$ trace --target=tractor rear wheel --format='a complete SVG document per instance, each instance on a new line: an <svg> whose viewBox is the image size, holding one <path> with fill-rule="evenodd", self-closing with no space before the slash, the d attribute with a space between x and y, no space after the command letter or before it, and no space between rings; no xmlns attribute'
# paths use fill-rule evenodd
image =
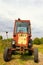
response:
<svg viewBox="0 0 43 65"><path fill-rule="evenodd" d="M8 62L9 61L11 60L11 56L12 54L10 50L8 49L10 48L5 48L4 55L3 54L4 61Z"/></svg>
<svg viewBox="0 0 43 65"><path fill-rule="evenodd" d="M38 49L36 47L34 50L34 61L37 62L38 62Z"/></svg>

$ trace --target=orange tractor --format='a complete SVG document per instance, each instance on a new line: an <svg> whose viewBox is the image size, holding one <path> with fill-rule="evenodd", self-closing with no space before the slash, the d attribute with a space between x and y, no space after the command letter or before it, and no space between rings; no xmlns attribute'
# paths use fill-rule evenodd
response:
<svg viewBox="0 0 43 65"><path fill-rule="evenodd" d="M11 47L10 48L6 48L4 52L4 60L7 61L11 60L11 57L14 52L15 54L17 50L18 51L22 54L24 54L25 51L28 51L28 55L34 55L34 61L37 62L38 62L38 49L37 48L33 48L33 46L31 36L31 27L30 20L25 20L17 19L19 20L15 20L14 28L13 35L13 39L11 45Z"/></svg>

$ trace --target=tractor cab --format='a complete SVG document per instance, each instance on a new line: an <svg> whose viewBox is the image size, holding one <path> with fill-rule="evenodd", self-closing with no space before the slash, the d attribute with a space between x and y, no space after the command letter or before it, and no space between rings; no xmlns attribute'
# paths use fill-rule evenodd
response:
<svg viewBox="0 0 43 65"><path fill-rule="evenodd" d="M15 20L15 25L14 30L15 28L14 33L18 34L16 33L22 33L20 32L31 34L30 24L30 20L23 20L17 19L19 20Z"/></svg>
<svg viewBox="0 0 43 65"><path fill-rule="evenodd" d="M13 37L14 42L15 40L15 45L18 46L28 46L28 43L30 39L31 35L31 31L30 20L23 20L17 19L19 20L15 20L14 30Z"/></svg>

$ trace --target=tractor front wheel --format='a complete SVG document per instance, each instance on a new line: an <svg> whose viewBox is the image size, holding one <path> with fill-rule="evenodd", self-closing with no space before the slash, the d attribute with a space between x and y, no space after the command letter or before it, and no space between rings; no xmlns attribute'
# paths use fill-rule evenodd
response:
<svg viewBox="0 0 43 65"><path fill-rule="evenodd" d="M37 62L38 62L38 49L36 47L34 50L34 61Z"/></svg>
<svg viewBox="0 0 43 65"><path fill-rule="evenodd" d="M11 56L12 54L10 49L8 48L6 48L4 52L3 58L5 59L3 60L7 62L11 60Z"/></svg>

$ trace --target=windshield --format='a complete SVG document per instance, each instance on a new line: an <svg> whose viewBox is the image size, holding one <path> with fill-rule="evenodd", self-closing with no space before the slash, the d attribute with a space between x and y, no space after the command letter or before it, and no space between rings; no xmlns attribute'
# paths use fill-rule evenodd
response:
<svg viewBox="0 0 43 65"><path fill-rule="evenodd" d="M30 27L29 29L30 25L30 23L28 22L18 22L20 21L16 22L16 30L17 34L19 32L27 32L25 33L29 32Z"/></svg>
<svg viewBox="0 0 43 65"><path fill-rule="evenodd" d="M27 27L17 27L17 32L27 32Z"/></svg>

